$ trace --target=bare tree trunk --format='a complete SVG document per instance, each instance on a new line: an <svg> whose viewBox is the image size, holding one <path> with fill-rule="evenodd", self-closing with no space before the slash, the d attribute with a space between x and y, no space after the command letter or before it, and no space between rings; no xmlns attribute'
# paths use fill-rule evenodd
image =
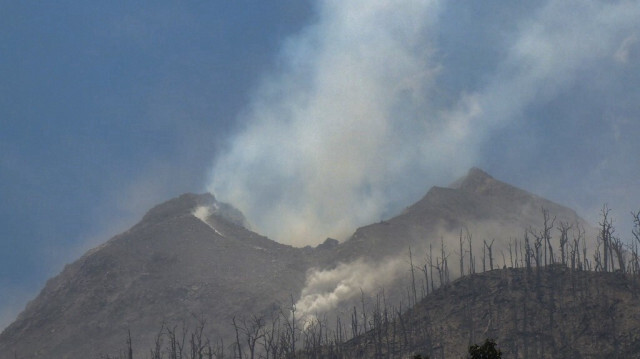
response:
<svg viewBox="0 0 640 359"><path fill-rule="evenodd" d="M361 288L361 305L363 321L363 332L366 333L367 333L368 330L367 325L368 323L366 310L365 305L365 298L364 293Z"/></svg>
<svg viewBox="0 0 640 359"><path fill-rule="evenodd" d="M238 359L243 359L242 348L240 342L240 336L239 332L240 330L239 326L236 321L236 317L235 316L232 318L232 322L234 327L236 339L236 345L238 357Z"/></svg>
<svg viewBox="0 0 640 359"><path fill-rule="evenodd" d="M430 247L429 256L429 264L431 268L430 274L431 286L433 292L435 289L433 275L433 267L432 262L433 264L432 255L432 246L430 243L429 249Z"/></svg>
<svg viewBox="0 0 640 359"><path fill-rule="evenodd" d="M444 283L448 284L449 282L449 275L447 255L445 255L445 251L444 240L445 239L441 238L441 254L443 269L443 275ZM441 287L443 282L441 280Z"/></svg>
<svg viewBox="0 0 640 359"><path fill-rule="evenodd" d="M414 267L412 259L412 253L410 245L409 248L409 253L410 265L412 285L413 301L414 306L417 302L417 295L415 281L415 274Z"/></svg>
<svg viewBox="0 0 640 359"><path fill-rule="evenodd" d="M492 247L494 243L495 239L492 239L491 243L489 244L488 245L486 241L484 241L484 245L488 251L490 267L490 270L493 270L494 268L493 264Z"/></svg>
<svg viewBox="0 0 640 359"><path fill-rule="evenodd" d="M512 240L510 240L509 243L509 249L510 263L512 268L515 268L513 255L512 248ZM516 264L517 262L517 251L516 253Z"/></svg>
<svg viewBox="0 0 640 359"><path fill-rule="evenodd" d="M609 217L610 210L605 203L601 211L602 220L599 224L600 226L600 230L598 240L602 242L603 246L603 254L604 270L605 272L609 271L609 248L611 244L612 226L612 221Z"/></svg>
<svg viewBox="0 0 640 359"><path fill-rule="evenodd" d="M464 276L464 259L463 240L463 236L462 229L460 229L459 243L459 247L460 253L459 251L460 259L460 272L459 272L461 277Z"/></svg>
<svg viewBox="0 0 640 359"><path fill-rule="evenodd" d="M358 326L359 328L358 320L357 309L355 305L354 305L353 309L352 318L352 326L351 324L352 330L352 338L354 338L358 336L359 335Z"/></svg>
<svg viewBox="0 0 640 359"><path fill-rule="evenodd" d="M487 241L483 240L484 245L483 246L483 258L482 260L483 272L486 272L486 259L485 261L486 255L486 242Z"/></svg>
<svg viewBox="0 0 640 359"><path fill-rule="evenodd" d="M423 270L426 291L426 295L430 294L429 293L429 281L427 265L426 262L421 269L422 272Z"/></svg>
<svg viewBox="0 0 640 359"><path fill-rule="evenodd" d="M473 257L472 246L472 237L471 233L469 233L468 229L465 228L468 242L469 250L469 275L474 274L475 272L475 265Z"/></svg>
<svg viewBox="0 0 640 359"><path fill-rule="evenodd" d="M561 261L562 265L566 265L567 259L567 253L566 246L568 242L568 233L569 231L572 227L569 223L561 221L558 227L557 228L560 232L560 239Z"/></svg>
<svg viewBox="0 0 640 359"><path fill-rule="evenodd" d="M397 316L400 322L402 337L403 335L403 341L404 345L403 348L408 348L409 344L408 337L408 335L402 311L402 308L401 303L397 313Z"/></svg>
<svg viewBox="0 0 640 359"><path fill-rule="evenodd" d="M525 232L524 238L525 242L525 256L527 272L531 273L531 254L532 252L531 247L529 241L528 232Z"/></svg>
<svg viewBox="0 0 640 359"><path fill-rule="evenodd" d="M132 331L128 330L127 347L127 359L133 359L132 341L131 336L131 332Z"/></svg>

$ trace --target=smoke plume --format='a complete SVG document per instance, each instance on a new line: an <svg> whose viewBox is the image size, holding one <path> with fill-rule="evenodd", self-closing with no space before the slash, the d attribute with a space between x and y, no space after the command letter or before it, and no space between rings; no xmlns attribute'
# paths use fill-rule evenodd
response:
<svg viewBox="0 0 640 359"><path fill-rule="evenodd" d="M428 100L438 66L431 62L430 30L434 25L438 11L437 1L415 1L362 0L358 1L322 1L317 6L317 22L286 42L281 50L279 71L264 78L243 118L245 127L232 141L228 151L218 159L212 172L211 190L218 197L240 208L255 228L282 242L299 245L316 243L328 236L342 238L357 226L387 215L384 210L416 198L436 179L447 178L461 172L474 157L457 145L468 136L462 123L437 117ZM466 161L451 161L455 157Z"/></svg>
<svg viewBox="0 0 640 359"><path fill-rule="evenodd" d="M327 236L343 238L356 227L396 213L420 197L434 184L446 184L474 165L490 164L505 173L532 166L526 161L538 161L565 152L556 177L572 181L572 197L589 190L595 183L575 184L577 159L595 157L575 155L575 144L589 150L594 140L605 141L595 126L609 126L595 110L606 106L615 118L622 118L635 97L624 94L635 87L623 86L637 60L637 37L640 12L637 1L544 1L525 7L486 4L490 8L478 29L450 26L476 2L445 3L435 0L367 0L345 1L318 1L315 22L283 44L275 69L261 80L241 118L242 127L215 161L209 188L219 199L233 204L245 213L253 228L281 242L297 245L316 244ZM491 56L482 57L482 52L465 52L469 44L458 41L474 33L487 33L473 49L490 49ZM603 146L595 161L615 164L622 146ZM601 94L618 93L602 104L586 95L584 87ZM547 194L567 202L566 183ZM491 24L512 23L497 33ZM597 172L597 165L589 162L583 166ZM560 134L577 132L569 141ZM566 107L552 100L562 97ZM542 173L537 181L550 181ZM558 149L541 153L541 149Z"/></svg>
<svg viewBox="0 0 640 359"><path fill-rule="evenodd" d="M357 260L347 264L343 263L332 269L322 270L311 270L307 275L305 288L301 291L301 296L295 306L300 318L304 319L335 310L340 303L358 297L362 293L369 294L381 290L399 276L402 272L407 270L408 264L400 258L396 258L377 263L369 263L362 260Z"/></svg>

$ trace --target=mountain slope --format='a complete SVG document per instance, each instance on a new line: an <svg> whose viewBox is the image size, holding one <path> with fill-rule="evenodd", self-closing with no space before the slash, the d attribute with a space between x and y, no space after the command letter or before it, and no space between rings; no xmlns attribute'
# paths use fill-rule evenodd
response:
<svg viewBox="0 0 640 359"><path fill-rule="evenodd" d="M354 306L360 306L362 292L373 302L377 294L384 291L388 302L393 305L411 305L420 292L427 292L459 276L461 266L466 273L504 267L522 258L525 231L539 232L544 226L543 209L556 221L552 229L552 244L556 249L557 260L558 235L556 226L562 221L584 230L587 234L587 242L595 237L593 229L572 210L495 179L481 170L473 168L468 174L449 187L434 187L419 201L407 208L396 217L357 229L351 237L332 251L328 257L320 258L320 264L310 272L298 306L302 313L311 316L332 311L349 314ZM465 237L460 248L460 233ZM408 288L414 295L407 299ZM578 235L577 231L567 235Z"/></svg>
<svg viewBox="0 0 640 359"><path fill-rule="evenodd" d="M576 271L557 265L530 271L523 268L495 270L461 278L431 294L394 321L346 343L343 349L349 358L376 358L376 347L384 358L389 350L393 358L413 357L414 352L429 355L432 359L465 357L469 345L482 342L487 338L494 338L506 358L640 358L640 286L638 278L619 273Z"/></svg>
<svg viewBox="0 0 640 359"><path fill-rule="evenodd" d="M155 207L136 225L126 232L113 238L103 245L89 252L77 261L65 267L61 274L50 280L40 294L0 336L0 353L18 353L21 358L89 358L121 346L128 328L135 334L139 345L143 347L151 347L153 334L159 329L162 321L177 323L197 317L214 318L217 322L210 323L216 337L229 338L226 332L233 313L250 312L269 312L278 307L280 301L288 301L289 295L298 293L303 285L307 262L303 250L279 244L239 226L241 220L236 213L215 211L222 206L210 195L195 195L187 194ZM193 211L207 207L212 214L205 217L207 223L195 216Z"/></svg>
<svg viewBox="0 0 640 359"><path fill-rule="evenodd" d="M483 240L496 240L496 248L506 249L511 238L522 238L525 231L530 228L536 230L542 228L543 222L542 209L547 210L551 218L556 218L556 224L562 221L572 224L578 224L591 233L591 226L570 209L495 179L480 169L472 168L466 176L455 182L449 187L432 187L422 199L404 210L401 214L391 219L360 228L340 248L340 257L344 262L365 254L373 258L382 258L399 254L406 255L406 249L410 245L421 253L431 244L439 247L441 238L450 252L457 247L460 231L464 229L475 237L474 248L481 253Z"/></svg>
<svg viewBox="0 0 640 359"><path fill-rule="evenodd" d="M232 343L235 338L230 322L235 315L271 314L299 299L299 312L313 315L336 309L347 314L360 295L373 295L382 287L388 288L390 304L398 302L405 293L409 266L406 260L408 245L414 250L415 264L421 265L429 245L438 247L442 240L448 253L456 253L460 229L467 228L473 235L474 254L480 255L484 240L496 239L495 251L506 248L511 237L521 238L526 228L540 228L542 222L541 207L560 220L589 226L571 210L494 179L480 170L472 169L468 175L447 188L434 187L419 201L394 218L360 228L344 244L329 240L316 248L296 248L280 244L247 229L246 221L240 212L229 205L219 202L211 195L186 194L154 207L135 226L87 253L49 281L41 292L0 336L0 355L17 352L20 358L91 358L123 346L127 330L131 330L138 348L150 348L162 322L173 324L205 318L212 331L208 336Z"/></svg>

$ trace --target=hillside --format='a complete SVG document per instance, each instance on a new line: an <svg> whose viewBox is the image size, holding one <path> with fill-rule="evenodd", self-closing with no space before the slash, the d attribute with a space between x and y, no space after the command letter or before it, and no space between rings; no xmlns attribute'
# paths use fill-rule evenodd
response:
<svg viewBox="0 0 640 359"><path fill-rule="evenodd" d="M500 267L511 261L509 246L518 242L522 253L522 235L527 230L539 229L543 224L542 207L553 218L590 231L589 225L569 209L497 180L479 169L471 169L467 175L449 187L434 187L420 200L395 217L357 229L349 239L342 243L329 239L318 247L296 248L278 243L251 231L242 213L228 204L219 202L210 194L186 194L154 207L135 226L87 253L49 281L38 296L29 304L16 320L0 334L0 353L17 353L19 358L92 358L102 354L117 353L130 330L138 348L151 348L162 325L192 327L201 320L207 320L207 336L216 340L229 352L237 338L231 324L233 319L264 318L263 325L269 317L289 321L288 310L295 304L297 318L307 322L315 316L338 316L344 323L348 322L352 309L363 297L370 304L384 288L387 304L400 308L415 304L420 293L428 293L457 276L459 267L454 261L461 231L465 231L464 259L461 264L465 273ZM407 298L409 264L414 265L418 278L411 297ZM485 254L485 240L492 244L493 255ZM410 264L408 259L409 246L414 253Z"/></svg>
<svg viewBox="0 0 640 359"><path fill-rule="evenodd" d="M424 250L431 244L437 244L443 237L452 250L457 243L461 229L467 229L476 239L474 248L481 252L483 240L496 240L496 247L506 248L511 238L521 238L527 228L541 228L543 224L542 208L546 209L556 220L579 225L591 233L591 226L577 215L573 210L498 180L478 168L472 168L467 175L447 187L432 187L422 199L407 208L400 214L388 220L366 226L358 229L339 249L339 257L344 261L365 255L375 258L382 258L402 253L409 245Z"/></svg>
<svg viewBox="0 0 640 359"><path fill-rule="evenodd" d="M61 274L48 281L41 293L0 336L0 353L18 353L20 358L92 358L120 347L128 330L135 333L139 347L151 347L155 334L163 322L171 323L192 322L207 317L213 336L229 339L228 324L234 314L243 312L268 313L277 309L281 301L287 302L291 293L299 292L304 283L308 261L303 250L279 244L244 228L236 212L216 212L214 208L227 208L209 195L187 194L164 203L150 210L138 224L65 267ZM212 209L206 223L192 213L200 206Z"/></svg>
<svg viewBox="0 0 640 359"><path fill-rule="evenodd" d="M409 357L418 352L433 358L463 358L470 344L483 342L487 338L495 338L505 358L640 358L640 278L620 273L576 271L556 264L539 270L520 268L500 269L461 278L422 299L415 307L396 318L348 342L342 350L345 358Z"/></svg>

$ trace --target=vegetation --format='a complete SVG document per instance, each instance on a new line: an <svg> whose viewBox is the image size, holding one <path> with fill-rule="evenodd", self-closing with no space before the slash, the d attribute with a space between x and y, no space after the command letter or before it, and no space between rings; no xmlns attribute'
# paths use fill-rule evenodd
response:
<svg viewBox="0 0 640 359"><path fill-rule="evenodd" d="M486 339L484 343L480 347L476 344L469 347L469 359L501 359L502 355L501 351L496 347L497 345L494 339Z"/></svg>

